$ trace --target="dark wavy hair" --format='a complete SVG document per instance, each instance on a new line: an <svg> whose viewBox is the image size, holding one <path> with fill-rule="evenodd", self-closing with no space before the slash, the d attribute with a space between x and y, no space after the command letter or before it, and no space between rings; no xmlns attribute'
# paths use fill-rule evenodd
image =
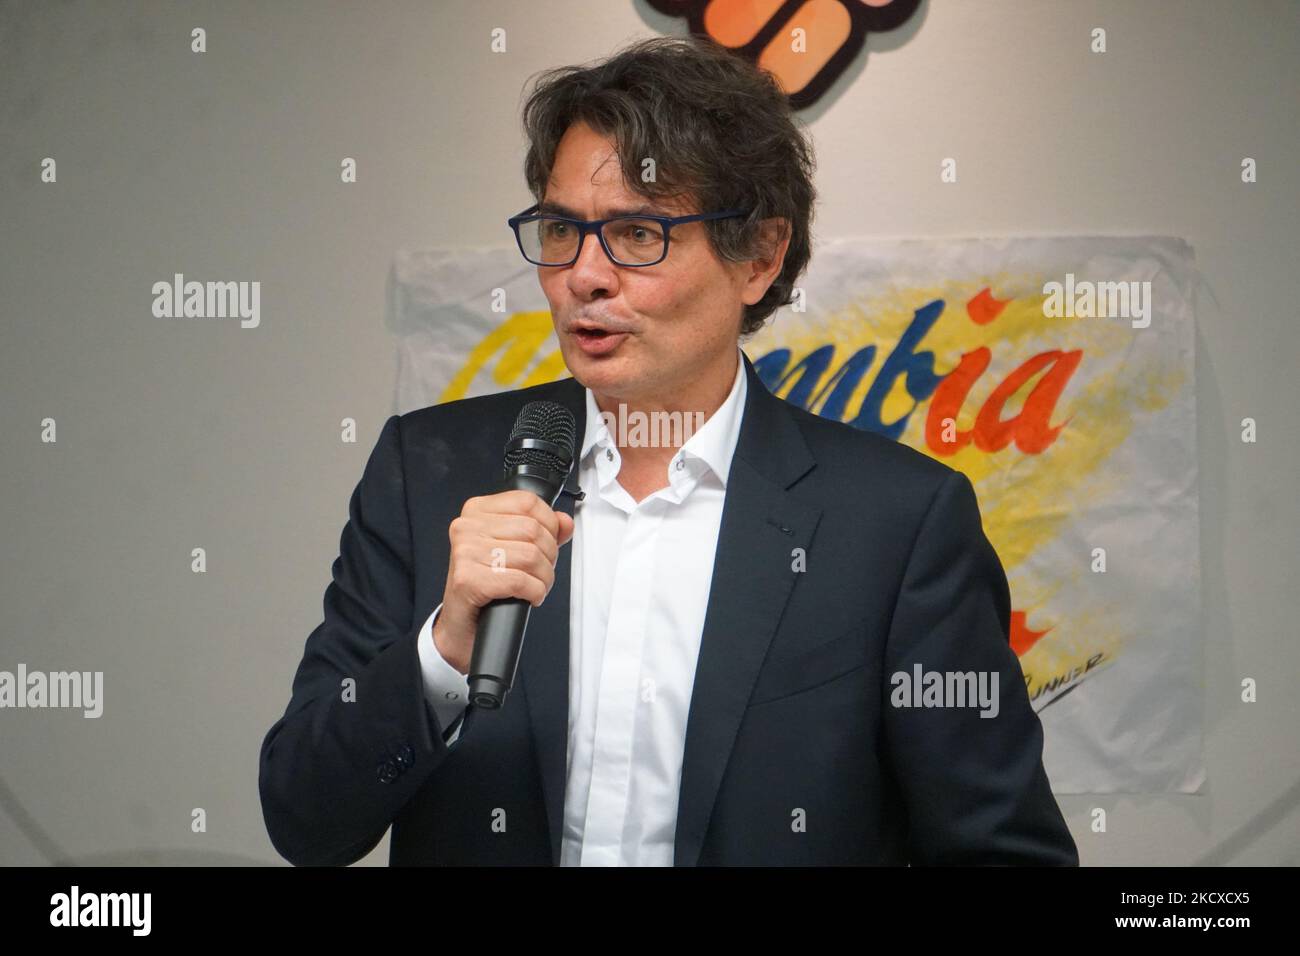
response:
<svg viewBox="0 0 1300 956"><path fill-rule="evenodd" d="M699 213L733 208L753 210L749 216L704 222L709 240L719 258L737 263L762 255L760 224L765 218L782 217L790 224L790 241L780 273L759 302L745 307L739 334L750 337L779 306L790 304L795 282L811 258L810 231L816 194L812 181L814 164L813 147L798 124L787 98L773 74L730 52L708 37L661 36L637 41L592 66L565 66L541 72L523 107L522 119L529 145L524 165L528 188L539 203L543 199L560 140L570 125L580 120L614 141L627 187L649 200L689 196ZM655 182L641 181L643 159L655 159Z"/></svg>

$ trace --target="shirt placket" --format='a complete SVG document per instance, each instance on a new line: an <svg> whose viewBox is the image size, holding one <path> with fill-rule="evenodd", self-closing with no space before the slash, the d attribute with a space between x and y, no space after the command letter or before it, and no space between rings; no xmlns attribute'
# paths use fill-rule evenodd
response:
<svg viewBox="0 0 1300 956"><path fill-rule="evenodd" d="M622 852L622 837L628 806L636 733L637 706L652 592L655 536L661 517L660 507L636 507L629 514L614 577L600 675L589 801L584 829L582 865L620 865Z"/></svg>

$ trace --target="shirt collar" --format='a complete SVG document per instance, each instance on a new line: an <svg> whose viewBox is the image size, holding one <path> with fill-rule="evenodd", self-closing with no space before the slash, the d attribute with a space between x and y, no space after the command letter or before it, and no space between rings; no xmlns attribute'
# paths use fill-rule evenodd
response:
<svg viewBox="0 0 1300 956"><path fill-rule="evenodd" d="M669 464L669 478L673 477L674 464L678 458L700 460L714 473L725 489L733 455L738 442L748 386L743 353L737 345L737 368L730 392L720 407L682 445L678 453ZM586 416L584 436L579 460L584 462L595 449L618 451L617 443L609 433L591 389L585 388Z"/></svg>

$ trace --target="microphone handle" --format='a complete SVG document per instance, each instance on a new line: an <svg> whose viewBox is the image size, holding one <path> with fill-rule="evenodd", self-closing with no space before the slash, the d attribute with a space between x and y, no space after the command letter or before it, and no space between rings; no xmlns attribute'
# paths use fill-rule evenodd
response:
<svg viewBox="0 0 1300 956"><path fill-rule="evenodd" d="M468 677L470 703L484 709L499 709L513 686L526 628L532 606L525 598L511 597L493 600L483 607L479 615ZM504 480L500 491L523 489L534 492L552 508L564 485L521 470L510 475Z"/></svg>

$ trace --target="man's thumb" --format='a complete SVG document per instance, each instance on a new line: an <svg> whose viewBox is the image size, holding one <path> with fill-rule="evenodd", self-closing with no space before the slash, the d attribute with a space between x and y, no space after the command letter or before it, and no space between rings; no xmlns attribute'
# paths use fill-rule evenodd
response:
<svg viewBox="0 0 1300 956"><path fill-rule="evenodd" d="M562 546L570 540L574 532L574 518L566 512L558 511L556 513L560 523L558 544Z"/></svg>

